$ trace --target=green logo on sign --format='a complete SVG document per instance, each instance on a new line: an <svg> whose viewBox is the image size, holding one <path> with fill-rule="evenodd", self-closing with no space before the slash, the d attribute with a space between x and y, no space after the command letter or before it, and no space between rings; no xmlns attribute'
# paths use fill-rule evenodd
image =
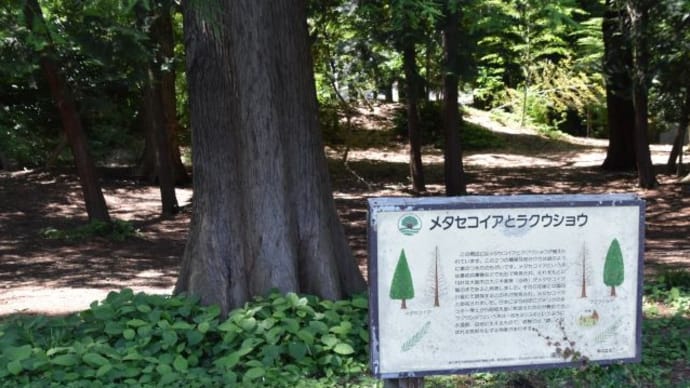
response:
<svg viewBox="0 0 690 388"><path fill-rule="evenodd" d="M420 218L412 214L408 214L401 217L398 222L398 227L399 231L405 235L409 236L418 233L422 226Z"/></svg>

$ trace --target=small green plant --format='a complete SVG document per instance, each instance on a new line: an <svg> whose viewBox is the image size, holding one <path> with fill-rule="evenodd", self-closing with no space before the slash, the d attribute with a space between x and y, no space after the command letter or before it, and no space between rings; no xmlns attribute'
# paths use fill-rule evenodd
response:
<svg viewBox="0 0 690 388"><path fill-rule="evenodd" d="M127 221L117 220L108 223L98 220L93 220L87 224L73 229L62 230L50 227L42 229L40 233L42 237L49 239L62 240L72 242L86 240L95 237L101 237L116 241L123 241L138 234L133 224Z"/></svg>

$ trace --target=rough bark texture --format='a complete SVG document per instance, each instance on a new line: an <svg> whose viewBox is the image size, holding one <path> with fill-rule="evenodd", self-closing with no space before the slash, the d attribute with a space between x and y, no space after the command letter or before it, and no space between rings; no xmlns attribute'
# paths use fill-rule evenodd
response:
<svg viewBox="0 0 690 388"><path fill-rule="evenodd" d="M226 0L212 3L200 2L186 3L184 18L193 149L194 199L191 227L175 292L190 292L200 296L204 303L218 303L224 313L243 303L251 296L264 293L271 289L309 293L333 299L364 290L366 286L347 244L334 204L317 118L317 107L307 30L305 5L303 1L284 0L267 2Z"/></svg>
<svg viewBox="0 0 690 388"><path fill-rule="evenodd" d="M443 33L445 69L444 84L444 130L445 136L444 159L444 172L446 191L446 196L466 195L466 188L460 138L460 124L461 118L458 108L458 78L457 74L458 68L458 28L459 16L457 7L451 7L446 3L446 17Z"/></svg>
<svg viewBox="0 0 690 388"><path fill-rule="evenodd" d="M403 62L406 84L406 98L408 129L408 133L410 148L410 172L414 191L419 192L426 192L421 152L421 131L419 123L418 105L419 77L417 71L416 60L416 56L414 44L410 39L406 39L403 49Z"/></svg>
<svg viewBox="0 0 690 388"><path fill-rule="evenodd" d="M623 33L622 26L622 14L614 4L612 0L607 0L605 13L602 27L604 42L604 72L606 80L606 94L607 114L609 133L609 142L606 158L602 166L605 170L619 171L634 170L636 166L635 148L634 141L635 112L631 95L632 87L632 81L629 72L633 65L632 53Z"/></svg>
<svg viewBox="0 0 690 388"><path fill-rule="evenodd" d="M95 166L88 151L86 136L83 129L79 113L70 88L55 62L51 57L52 46L48 45L41 54L40 65L42 71L48 82L53 100L59 110L64 132L72 150L73 155L83 194L89 221L98 220L109 223L110 219L108 211L96 172ZM36 0L27 0L23 10L29 30L38 25L44 25L45 21L40 6Z"/></svg>

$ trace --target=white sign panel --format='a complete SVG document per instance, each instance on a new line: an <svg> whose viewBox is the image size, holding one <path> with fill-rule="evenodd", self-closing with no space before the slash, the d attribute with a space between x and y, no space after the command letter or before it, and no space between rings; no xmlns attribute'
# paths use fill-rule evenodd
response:
<svg viewBox="0 0 690 388"><path fill-rule="evenodd" d="M388 378L511 368L560 366L584 361L595 362L636 361L640 359L642 258L644 235L644 202L632 195L566 195L548 196L425 198L378 198L369 201L371 349L372 369L377 377Z"/></svg>

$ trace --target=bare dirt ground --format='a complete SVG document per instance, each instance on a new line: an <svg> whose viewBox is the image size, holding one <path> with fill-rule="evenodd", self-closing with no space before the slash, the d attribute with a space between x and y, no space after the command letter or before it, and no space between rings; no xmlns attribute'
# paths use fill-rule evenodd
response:
<svg viewBox="0 0 690 388"><path fill-rule="evenodd" d="M172 291L185 242L190 213L191 188L177 189L178 200L186 210L171 219L161 219L158 188L127 180L106 178L104 189L112 217L132 222L138 230L137 236L121 242L98 238L77 242L44 239L41 233L45 228L70 229L86 223L79 187L74 175L68 171L27 170L15 172L0 172L0 316L19 312L28 313L63 314L87 308L92 301L103 299L109 291L129 287L137 291L166 294ZM669 146L652 146L660 184L656 190L638 190L635 173L609 173L598 169L605 156L606 141L563 137L553 141L529 131L503 126L480 112L473 112L470 120L490 128L505 139L507 146L498 149L465 154L464 160L470 195L561 193L599 193L630 192L638 194L647 201L645 267L647 274L666 269L690 269L690 186L677 183L677 178L664 172L663 164L668 156ZM370 197L410 195L406 148L402 143L387 148L349 150L347 169L340 160L342 150L328 148L337 205L351 245L361 268L366 269L366 199ZM425 149L424 163L426 168L428 195L442 195L442 153L436 149Z"/></svg>

